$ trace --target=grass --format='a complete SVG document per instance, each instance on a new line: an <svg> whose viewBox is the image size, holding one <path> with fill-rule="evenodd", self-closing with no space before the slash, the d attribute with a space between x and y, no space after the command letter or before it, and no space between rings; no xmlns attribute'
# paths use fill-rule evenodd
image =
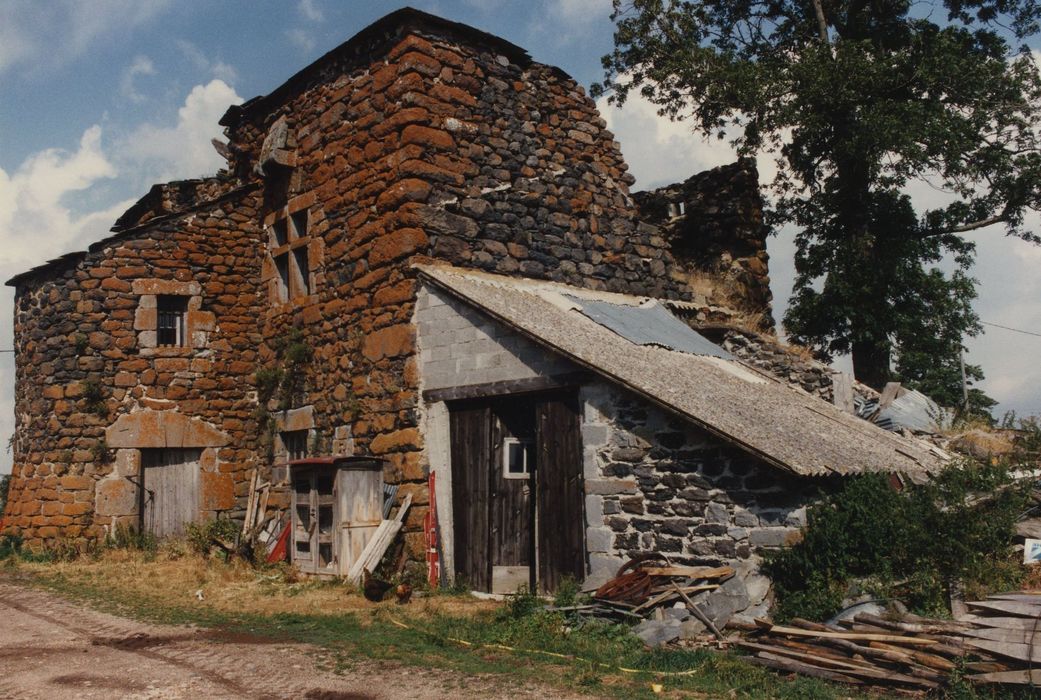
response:
<svg viewBox="0 0 1041 700"><path fill-rule="evenodd" d="M665 697L710 697L826 700L854 697L847 689L811 679L785 679L726 654L705 650L648 651L625 627L603 623L581 624L563 615L534 611L523 599L507 606L458 594L435 594L417 598L408 606L372 603L342 583L295 579L291 570L276 568L255 570L242 563L226 564L191 553L188 547L163 545L157 553L110 549L91 559L41 562L9 557L0 564L0 578L41 587L109 612L160 623L195 625L312 644L332 652L344 668L368 659L455 671L462 674L490 674L505 683L539 683L600 696L635 698L663 697L652 690L652 683L663 684ZM617 667L641 669L639 674L622 673ZM675 671L695 671L691 676L667 676ZM533 650L569 657L550 656ZM497 645L518 649L510 652Z"/></svg>
<svg viewBox="0 0 1041 700"><path fill-rule="evenodd" d="M786 678L746 663L729 654L707 649L647 650L625 627L597 622L583 624L562 614L533 610L532 598L518 597L506 605L475 599L468 595L439 593L416 598L407 606L366 601L357 591L340 583L297 579L290 568L253 569L242 563L227 564L192 553L187 545L162 545L157 552L111 550L73 561L25 561L13 555L0 562L0 579L44 588L102 610L157 623L187 624L316 645L332 655L340 668L350 668L371 659L409 666L430 667L465 674L482 674L504 684L538 683L602 697L637 698L774 698L786 700L828 700L876 697L806 677ZM641 669L640 673L622 673L618 667ZM663 685L662 695L654 692L652 684ZM667 675L674 672L693 672L682 676Z"/></svg>

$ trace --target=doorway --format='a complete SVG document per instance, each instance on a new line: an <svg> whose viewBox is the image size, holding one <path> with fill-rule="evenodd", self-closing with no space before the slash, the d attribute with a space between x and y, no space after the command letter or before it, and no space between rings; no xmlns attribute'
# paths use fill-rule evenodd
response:
<svg viewBox="0 0 1041 700"><path fill-rule="evenodd" d="M579 404L575 392L566 393L518 395L458 402L449 405L456 576L476 590L509 594L526 585L530 590L553 591L567 576L581 581L585 574L583 486Z"/></svg>
<svg viewBox="0 0 1041 700"><path fill-rule="evenodd" d="M141 530L157 537L177 536L185 534L185 524L199 521L199 478L201 449L151 448L141 450L141 470L142 478L141 499Z"/></svg>
<svg viewBox="0 0 1041 700"><path fill-rule="evenodd" d="M335 575L337 571L334 549L335 529L335 469L328 467L294 467L292 471L293 497L292 519L293 537L292 561L303 574L318 575Z"/></svg>

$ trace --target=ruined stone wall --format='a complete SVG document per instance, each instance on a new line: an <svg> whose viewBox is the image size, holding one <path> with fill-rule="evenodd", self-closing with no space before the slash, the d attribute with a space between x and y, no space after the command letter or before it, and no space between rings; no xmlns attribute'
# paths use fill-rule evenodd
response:
<svg viewBox="0 0 1041 700"><path fill-rule="evenodd" d="M807 478L794 477L736 450L700 429L666 413L619 388L600 383L583 387L580 396L584 405L583 430L588 548L594 584L613 574L628 557L643 552L660 552L676 563L734 566L739 576L728 587L725 604L731 614L744 611L748 616L765 612L769 582L758 573L762 551L792 543L800 537L799 528L805 525L806 507L820 485Z"/></svg>
<svg viewBox="0 0 1041 700"><path fill-rule="evenodd" d="M99 537L111 524L136 524L140 459L134 446L204 446L200 508L207 514L233 512L245 494L248 470L258 465L256 428L251 419L254 404L250 391L260 337L257 332L259 263L255 254L260 238L256 197L244 192L218 203L109 240L81 258L18 281L15 306L16 382L13 480L5 516L6 532L23 535L32 546L57 537L74 539ZM188 296L189 347L155 347L155 301L157 293Z"/></svg>
<svg viewBox="0 0 1041 700"><path fill-rule="evenodd" d="M729 317L738 317L747 324L763 331L773 330L766 241L768 231L763 218L763 200L759 189L757 169L753 160L743 159L733 164L718 167L695 175L681 183L634 195L643 219L660 227L676 261L673 276L689 285L702 315L713 320L725 320Z"/></svg>

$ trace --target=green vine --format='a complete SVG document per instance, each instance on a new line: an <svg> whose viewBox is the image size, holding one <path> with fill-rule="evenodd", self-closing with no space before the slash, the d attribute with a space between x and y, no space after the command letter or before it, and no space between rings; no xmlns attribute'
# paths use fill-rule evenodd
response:
<svg viewBox="0 0 1041 700"><path fill-rule="evenodd" d="M304 395L306 373L313 357L313 349L304 341L303 332L298 328L292 328L288 334L273 341L271 345L275 352L275 365L259 369L254 376L258 404L253 416L257 422L262 445L266 447L269 460L273 457L274 439L277 425L270 407L272 401L277 399L276 410L281 411L289 410Z"/></svg>

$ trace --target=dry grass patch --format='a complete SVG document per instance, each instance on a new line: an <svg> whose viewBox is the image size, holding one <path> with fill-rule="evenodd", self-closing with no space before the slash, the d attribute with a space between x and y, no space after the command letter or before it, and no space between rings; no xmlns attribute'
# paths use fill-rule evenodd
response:
<svg viewBox="0 0 1041 700"><path fill-rule="evenodd" d="M374 603L365 599L357 588L339 581L302 579L288 566L254 568L239 560L226 563L186 552L178 543L164 543L156 555L134 550L106 550L96 558L81 558L70 562L20 563L18 568L47 577L60 576L69 582L151 601L158 605L206 607L227 614L269 615L284 613L304 615L331 615L349 613L369 613L390 606L403 617L421 619L440 614L460 617L475 616L495 610L499 604L467 596L439 595L414 597L410 606L398 606L390 602ZM371 615L361 615L359 619L367 619Z"/></svg>

